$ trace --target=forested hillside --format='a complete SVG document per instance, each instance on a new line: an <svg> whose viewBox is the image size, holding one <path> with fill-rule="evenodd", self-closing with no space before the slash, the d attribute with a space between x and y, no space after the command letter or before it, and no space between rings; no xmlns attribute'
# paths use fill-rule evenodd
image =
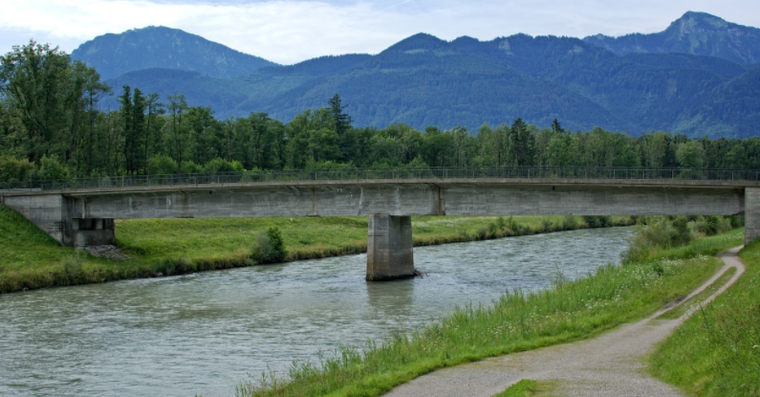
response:
<svg viewBox="0 0 760 397"><path fill-rule="evenodd" d="M126 73L147 69L173 69L198 72L203 75L218 78L234 78L241 75L251 73L262 67L276 66L276 64L258 57L245 54L180 30L163 27L146 27L148 28L127 31L121 34L105 34L83 44L71 53L72 58L84 62L97 69L103 79L114 78Z"/></svg>
<svg viewBox="0 0 760 397"><path fill-rule="evenodd" d="M350 104L354 125L382 127L400 122L421 130L432 125L446 130L461 125L473 131L485 122L494 125L519 117L536 126L548 127L556 117L570 130L587 130L598 127L637 135L658 129L695 137L753 137L758 85L738 86L753 81L754 62L760 58L760 30L729 23L708 14L689 12L660 34L632 35L615 39L599 35L581 40L565 37L515 35L484 42L464 36L450 42L425 34L414 35L375 55L359 54L322 57L287 66L276 65L174 29L153 27L98 37L75 50L71 57L97 69L108 84L114 87L129 85L163 97L182 92L190 106L210 106L219 118L244 117L252 112L265 112L277 119L288 120L307 109L323 106L324 100L337 92ZM119 103L115 95L101 101L100 109L115 109Z"/></svg>
<svg viewBox="0 0 760 397"><path fill-rule="evenodd" d="M420 130L404 123L393 123L381 128L355 126L352 113L359 108L336 93L322 99L321 106L302 110L292 118L279 120L263 112L253 112L244 117L216 118L213 108L189 105L183 93L176 92L166 97L127 85L114 89L103 83L94 69L49 46L29 43L2 57L0 116L0 182L36 179L60 179L89 176L239 171L245 170L360 167L579 166L605 167L760 168L760 138L730 139L689 138L685 135L651 131L637 137L596 127L581 131L565 130L560 119L551 120L549 128L540 128L519 118L490 121L473 130L461 126L445 129L432 125ZM419 50L420 39L428 43L419 56L438 56L427 53L443 52L454 58L459 55L454 45L429 37L418 37L371 59L381 67L392 68L401 66L409 59L399 54ZM742 94L741 87L751 84L736 80L733 84L724 86L721 95L752 95L751 91ZM113 91L119 105L107 111L100 110L99 102ZM487 75L494 70L474 61L469 68L472 73ZM192 81L198 73L155 70ZM429 80L431 90L448 82ZM289 72L283 68L276 71L286 80ZM759 71L746 75L755 78Z"/></svg>

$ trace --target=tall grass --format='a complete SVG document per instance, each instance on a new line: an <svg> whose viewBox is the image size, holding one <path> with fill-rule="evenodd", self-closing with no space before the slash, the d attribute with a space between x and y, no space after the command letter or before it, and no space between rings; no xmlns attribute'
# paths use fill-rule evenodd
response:
<svg viewBox="0 0 760 397"><path fill-rule="evenodd" d="M698 311L666 340L651 357L652 372L658 377L681 388L691 395L709 397L716 396L760 396L760 242L756 241L744 249L739 255L747 267L746 273L727 291L706 307Z"/></svg>
<svg viewBox="0 0 760 397"><path fill-rule="evenodd" d="M408 335L398 334L379 342L370 341L362 349L346 346L335 352L333 356L314 362L292 364L287 380L264 375L261 380L243 383L237 390L237 396L377 396L397 385L438 368L591 336L625 322L642 318L671 301L682 296L708 278L721 264L713 257L699 255L691 258L671 259L657 259L620 266L604 266L588 277L574 281L558 279L552 289L530 293L508 291L490 307L468 306L460 308L437 323ZM719 240L724 249L741 243L741 236L736 234L734 238Z"/></svg>

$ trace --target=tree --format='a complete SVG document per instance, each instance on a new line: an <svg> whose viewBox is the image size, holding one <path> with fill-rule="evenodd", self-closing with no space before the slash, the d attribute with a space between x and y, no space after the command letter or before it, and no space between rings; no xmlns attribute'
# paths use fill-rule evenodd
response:
<svg viewBox="0 0 760 397"><path fill-rule="evenodd" d="M514 159L517 166L528 166L533 165L535 150L535 139L522 119L523 118L517 118L513 123L510 132L510 151L513 156L509 156Z"/></svg>
<svg viewBox="0 0 760 397"><path fill-rule="evenodd" d="M148 174L148 159L150 158L151 154L150 148L153 147L154 152L159 152L158 147L160 142L158 130L153 131L157 124L156 116L164 113L164 105L158 101L159 96L155 93L149 95L146 101L147 115L144 145L145 152L144 153L145 165L144 174Z"/></svg>
<svg viewBox="0 0 760 397"><path fill-rule="evenodd" d="M81 93L75 96L82 105L76 107L83 112L82 131L78 139L79 144L79 149L77 153L77 167L79 171L85 175L90 175L98 163L95 148L99 145L98 122L101 118L102 114L97 108L98 103L103 96L112 92L111 87L105 84L100 81L100 76L94 68L90 68L78 61L74 61L74 67L75 75L78 82L77 86L80 87Z"/></svg>
<svg viewBox="0 0 760 397"><path fill-rule="evenodd" d="M330 106L330 111L332 115L335 125L335 131L338 136L343 136L351 127L352 120L350 116L343 111L348 107L348 105L342 106L340 96L336 93L328 102Z"/></svg>
<svg viewBox="0 0 760 397"><path fill-rule="evenodd" d="M70 99L71 79L71 65L69 56L56 47L52 49L49 44L41 45L32 40L26 46L13 46L13 50L0 58L0 97L9 102L9 110L18 116L25 130L24 155L34 161L61 149L61 137L68 143L67 134L61 134L60 131L70 131L69 119L71 115L66 108L66 101Z"/></svg>
<svg viewBox="0 0 760 397"><path fill-rule="evenodd" d="M551 128L553 134L562 134L565 132L556 118L553 121Z"/></svg>
<svg viewBox="0 0 760 397"><path fill-rule="evenodd" d="M124 151L125 165L128 172L132 171L133 167L132 165L133 157L132 158L135 142L135 135L133 125L133 107L131 87L127 85L124 85L122 94L119 98L119 102L121 106L122 134L124 141Z"/></svg>
<svg viewBox="0 0 760 397"><path fill-rule="evenodd" d="M188 108L184 95L176 93L169 95L169 109L170 123L169 128L171 129L169 138L169 149L173 159L177 162L178 166L177 172L182 172L182 163L184 158L186 158L186 153L189 142L188 132L186 123L183 123L183 115Z"/></svg>
<svg viewBox="0 0 760 397"><path fill-rule="evenodd" d="M700 142L692 140L678 146L677 157L681 167L693 169L701 169L704 164L704 150Z"/></svg>
<svg viewBox="0 0 760 397"><path fill-rule="evenodd" d="M270 142L269 129L270 119L267 113L251 113L248 118L248 119L251 124L251 129L252 133L250 150L252 151L252 157L255 167L262 168L268 168L268 157L272 154L270 148Z"/></svg>

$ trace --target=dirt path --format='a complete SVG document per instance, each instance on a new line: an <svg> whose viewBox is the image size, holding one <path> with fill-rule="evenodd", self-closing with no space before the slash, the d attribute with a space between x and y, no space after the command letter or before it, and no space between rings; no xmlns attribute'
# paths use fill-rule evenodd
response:
<svg viewBox="0 0 760 397"><path fill-rule="evenodd" d="M651 377L646 370L645 357L692 313L687 313L677 320L656 319L659 315L678 305L672 305L639 322L625 325L592 339L488 359L483 361L435 371L394 389L384 396L393 397L444 397L479 396L490 397L503 391L511 385L522 379L557 381L558 390L554 393L565 396L625 396L656 397L683 396L680 391ZM705 289L733 266L737 271L727 283L702 303L707 304L723 292L744 273L745 268L736 255L741 247L737 247L720 256L725 264L716 274L681 302Z"/></svg>

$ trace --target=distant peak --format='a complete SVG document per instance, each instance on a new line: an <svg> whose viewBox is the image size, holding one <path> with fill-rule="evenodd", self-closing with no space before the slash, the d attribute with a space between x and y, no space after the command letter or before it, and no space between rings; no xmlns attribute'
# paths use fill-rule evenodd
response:
<svg viewBox="0 0 760 397"><path fill-rule="evenodd" d="M724 29L729 23L721 18L708 13L702 12L688 11L683 16L672 23L668 29L668 30L677 29L687 33L693 29L710 30Z"/></svg>
<svg viewBox="0 0 760 397"><path fill-rule="evenodd" d="M710 19L723 20L723 19L714 15L705 12L693 11L687 11L680 19L692 19L696 18L705 19Z"/></svg>
<svg viewBox="0 0 760 397"><path fill-rule="evenodd" d="M430 34L424 33L418 33L403 40L388 48L388 50L397 51L422 50L426 50L442 48L448 46L449 43Z"/></svg>

